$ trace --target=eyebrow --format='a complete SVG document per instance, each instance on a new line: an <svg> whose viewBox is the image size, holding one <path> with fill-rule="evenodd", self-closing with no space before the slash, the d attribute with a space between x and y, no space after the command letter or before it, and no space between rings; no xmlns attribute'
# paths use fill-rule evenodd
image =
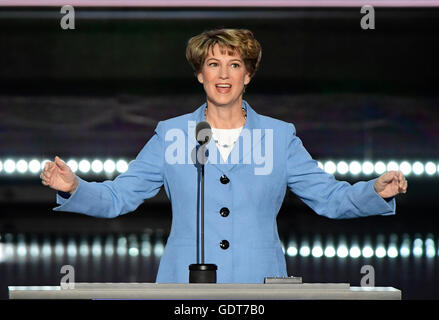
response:
<svg viewBox="0 0 439 320"><path fill-rule="evenodd" d="M242 60L240 59L231 59L230 62L233 61L237 61L242 63ZM208 59L207 58L206 62L213 59L214 60L215 60L219 61L220 60L212 57Z"/></svg>

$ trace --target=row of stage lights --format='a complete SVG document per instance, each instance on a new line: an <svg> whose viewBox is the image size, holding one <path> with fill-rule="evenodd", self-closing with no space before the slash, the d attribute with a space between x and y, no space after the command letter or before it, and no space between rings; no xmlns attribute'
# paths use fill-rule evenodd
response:
<svg viewBox="0 0 439 320"><path fill-rule="evenodd" d="M372 246L370 240L366 240L361 246L353 240L349 247L344 240L339 240L337 247L329 241L324 247L319 240L315 240L312 246L303 240L299 246L295 241L289 241L286 253L287 256L292 257L300 256L305 258L310 257L319 258L323 257L330 258L336 257L341 258L381 258L396 258L400 257L405 258L413 257L418 258L424 257L429 258L433 258L439 255L439 250L436 251L437 245L432 235L428 235L424 241L421 237L415 237L412 242L407 235L403 236L401 243L397 244L397 235L392 235L388 244L385 244L383 237L378 237L376 245Z"/></svg>
<svg viewBox="0 0 439 320"><path fill-rule="evenodd" d="M439 164L431 161L426 162L416 161L412 163L408 161L397 162L393 161L386 162L380 161L375 162L367 161L362 162L358 161L335 161L329 160L324 162L318 161L318 166L330 174L341 175L350 175L354 176L363 175L368 176L376 174L380 175L386 171L399 170L406 176L419 176L423 175L432 176L439 174ZM84 174L105 174L110 175L123 173L128 169L129 161L123 159L115 160L110 159L102 160L98 159L90 160L85 159L79 160L70 159L66 162L75 173L78 172ZM0 160L0 175L25 174L36 175L40 173L48 159L41 160L35 159L28 160L22 159L16 160L10 159Z"/></svg>
<svg viewBox="0 0 439 320"><path fill-rule="evenodd" d="M110 257L116 256L145 257L161 257L165 246L162 240L153 243L147 235L111 236L95 236L90 242L85 236L78 239L70 236L65 242L59 237L52 242L47 238L42 241L34 239L25 239L24 235L20 234L15 237L11 234L0 235L0 262L19 261L28 258L32 259L58 257L74 258L78 256L85 258L91 256L97 258L105 256ZM335 246L330 239L326 241L324 247L317 236L310 246L306 240L299 243L289 239L287 248L282 242L282 249L287 257L340 258L398 258L421 257L432 258L439 257L438 245L431 234L424 239L418 235L412 239L407 235L403 235L400 244L396 235L391 235L389 242L385 246L384 237L378 235L375 247L371 244L370 240L366 240L361 247L356 241L351 241L349 246L342 236Z"/></svg>

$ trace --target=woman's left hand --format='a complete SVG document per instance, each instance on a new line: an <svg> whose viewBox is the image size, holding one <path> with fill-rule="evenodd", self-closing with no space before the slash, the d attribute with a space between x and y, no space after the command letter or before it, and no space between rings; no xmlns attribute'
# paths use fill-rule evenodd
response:
<svg viewBox="0 0 439 320"><path fill-rule="evenodd" d="M375 182L374 185L375 191L383 198L389 198L394 196L400 193L406 193L408 185L407 181L401 171L388 171L380 176Z"/></svg>

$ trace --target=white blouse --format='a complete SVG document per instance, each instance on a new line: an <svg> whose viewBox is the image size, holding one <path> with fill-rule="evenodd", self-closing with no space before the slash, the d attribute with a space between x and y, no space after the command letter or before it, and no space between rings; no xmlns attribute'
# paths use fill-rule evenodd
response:
<svg viewBox="0 0 439 320"><path fill-rule="evenodd" d="M238 139L243 128L243 127L231 129L218 129L212 127L212 136L224 161L227 162L227 159L232 150L235 143Z"/></svg>

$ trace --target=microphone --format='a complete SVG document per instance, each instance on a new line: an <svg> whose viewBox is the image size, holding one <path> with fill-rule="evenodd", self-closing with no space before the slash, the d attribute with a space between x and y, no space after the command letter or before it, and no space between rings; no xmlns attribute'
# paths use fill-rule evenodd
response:
<svg viewBox="0 0 439 320"><path fill-rule="evenodd" d="M212 132L210 124L205 121L197 123L195 130L195 138L200 145L197 152L197 159L201 166L201 179L197 179L201 184L201 223L200 221L201 229L201 263L193 264L189 265L189 283L216 283L216 274L217 266L214 264L205 264L204 261L204 166L207 160L206 151L206 147L212 136ZM197 172L200 176L200 171Z"/></svg>
<svg viewBox="0 0 439 320"><path fill-rule="evenodd" d="M210 140L212 136L212 131L211 127L209 123L205 121L204 121L197 123L195 130L195 137L198 143L201 145L207 144Z"/></svg>

